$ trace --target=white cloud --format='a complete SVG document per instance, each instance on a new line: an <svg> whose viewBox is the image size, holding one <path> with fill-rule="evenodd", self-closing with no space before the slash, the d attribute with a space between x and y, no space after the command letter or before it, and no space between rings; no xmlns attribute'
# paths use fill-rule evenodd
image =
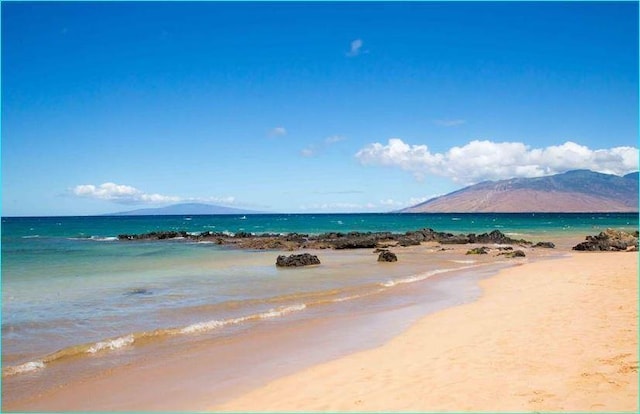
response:
<svg viewBox="0 0 640 414"><path fill-rule="evenodd" d="M379 204L382 206L389 207L401 206L405 204L405 203L391 199L386 199L384 200L380 200Z"/></svg>
<svg viewBox="0 0 640 414"><path fill-rule="evenodd" d="M411 206L422 203L432 198L434 198L438 196L439 195L432 195L434 196L424 197L411 197L406 205Z"/></svg>
<svg viewBox="0 0 640 414"><path fill-rule="evenodd" d="M345 140L345 137L338 135L332 135L334 136L330 136L325 139L324 142L327 145L329 145Z"/></svg>
<svg viewBox="0 0 640 414"><path fill-rule="evenodd" d="M280 126L272 128L269 132L269 136L272 137L278 137L285 136L287 133L286 128L285 128L281 126Z"/></svg>
<svg viewBox="0 0 640 414"><path fill-rule="evenodd" d="M151 204L158 203L177 202L181 198L156 194L145 193L132 186L115 184L115 183L108 182L97 186L90 184L78 185L72 189L73 194L80 197L92 198L97 199L111 201L124 204L148 203Z"/></svg>
<svg viewBox="0 0 640 414"><path fill-rule="evenodd" d="M467 121L463 119L442 119L438 120L433 121L435 125L446 127L453 127L462 125L466 123Z"/></svg>
<svg viewBox="0 0 640 414"><path fill-rule="evenodd" d="M369 144L356 153L356 158L364 165L375 165L395 167L411 172L419 179L423 179L425 175L430 174L448 177L457 182L469 184L487 180L496 180L517 177L534 177L554 174L576 169L588 169L604 173L621 175L638 170L638 149L633 147L620 147L594 150L570 141L558 146L550 146L545 148L533 149L523 143L513 142L472 141L462 147L453 147L443 153L431 153L426 145L410 145L397 138L393 138L385 145L378 143Z"/></svg>
<svg viewBox="0 0 640 414"><path fill-rule="evenodd" d="M363 45L363 41L360 39L356 39L351 42L350 49L348 53L347 51L347 56L352 57L358 56L361 52L360 51Z"/></svg>
<svg viewBox="0 0 640 414"><path fill-rule="evenodd" d="M174 196L170 196L153 193L146 193L132 186L117 184L111 182L107 182L97 186L90 184L76 185L71 191L72 194L79 197L110 201L121 204L158 204L182 202L197 202L227 204L235 204L235 197L231 196L221 197L193 198L185 198Z"/></svg>
<svg viewBox="0 0 640 414"><path fill-rule="evenodd" d="M182 199L179 201L192 202L212 203L219 204L224 204L228 205L237 203L235 197L231 196L227 196L223 197L218 197L194 198L194 197Z"/></svg>
<svg viewBox="0 0 640 414"><path fill-rule="evenodd" d="M300 153L303 157L311 157L315 155L316 153L316 152L313 146L311 146L301 150Z"/></svg>
<svg viewBox="0 0 640 414"><path fill-rule="evenodd" d="M305 148L300 151L300 154L304 157L312 157L318 155L323 151L329 147L337 143L345 140L346 138L342 136L338 135L334 135L326 138L322 141L318 143L311 144Z"/></svg>

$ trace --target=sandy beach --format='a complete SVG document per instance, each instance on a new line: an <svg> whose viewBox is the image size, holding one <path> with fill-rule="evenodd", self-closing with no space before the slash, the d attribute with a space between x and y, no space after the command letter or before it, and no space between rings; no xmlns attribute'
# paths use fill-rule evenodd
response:
<svg viewBox="0 0 640 414"><path fill-rule="evenodd" d="M638 411L638 353L637 349L638 315L637 253L573 253L568 257L530 263L504 270L497 275L481 282L484 293L478 301L444 310L427 316L404 333L380 347L346 356L277 380L222 405L207 408L212 411L591 411L599 412Z"/></svg>

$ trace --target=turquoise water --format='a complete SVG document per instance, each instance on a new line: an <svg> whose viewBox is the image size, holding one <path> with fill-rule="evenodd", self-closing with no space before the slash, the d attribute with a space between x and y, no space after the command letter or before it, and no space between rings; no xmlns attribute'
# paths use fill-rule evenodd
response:
<svg viewBox="0 0 640 414"><path fill-rule="evenodd" d="M65 217L2 218L3 243L25 237L109 238L126 233L141 233L162 230L183 230L191 232L212 231L224 231L235 232L242 231L258 233L271 232L275 233L292 232L315 234L332 231L388 231L401 232L428 227L438 231L457 232L482 232L494 229L507 229L511 232L520 232L534 234L568 231L590 232L598 228L615 227L637 227L638 215L631 213L555 213L491 214L460 213L456 214L290 214L191 216Z"/></svg>
<svg viewBox="0 0 640 414"><path fill-rule="evenodd" d="M252 324L276 318L303 317L338 306L348 310L352 300L369 297L403 284L422 281L431 274L469 267L467 262L434 260L426 273L416 274L411 265L375 269L363 265L367 253L344 252L339 264L332 264L331 252L323 252L323 266L291 272L275 269L276 252L239 251L210 244L181 241L118 242L116 235L165 230L276 233L294 232L312 234L334 231L384 231L403 232L427 227L452 233L487 232L495 229L532 240L552 240L556 236L594 234L606 228L638 229L638 216L633 214L291 214L287 215L206 216L74 217L2 218L2 342L3 376L11 376L43 369L47 364L70 356L89 355L120 348L154 337L231 332L235 329L248 329Z"/></svg>

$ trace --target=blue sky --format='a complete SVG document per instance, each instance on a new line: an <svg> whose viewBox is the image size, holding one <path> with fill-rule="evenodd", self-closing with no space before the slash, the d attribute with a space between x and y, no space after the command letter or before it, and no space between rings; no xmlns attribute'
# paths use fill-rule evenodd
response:
<svg viewBox="0 0 640 414"><path fill-rule="evenodd" d="M582 167L619 175L638 169L638 3L549 2L271 3L164 2L44 3L2 2L2 215L53 215L96 214L191 201L276 212L334 212L389 211L487 179L545 175Z"/></svg>

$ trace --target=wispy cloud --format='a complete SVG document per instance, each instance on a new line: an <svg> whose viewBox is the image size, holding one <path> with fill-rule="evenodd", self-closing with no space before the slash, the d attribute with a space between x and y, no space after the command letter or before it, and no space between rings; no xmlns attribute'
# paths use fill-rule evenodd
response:
<svg viewBox="0 0 640 414"><path fill-rule="evenodd" d="M345 54L349 57L353 57L357 56L361 54L361 49L363 45L363 43L362 39L356 39L351 42L350 46L350 50Z"/></svg>
<svg viewBox="0 0 640 414"><path fill-rule="evenodd" d="M312 157L318 155L329 147L347 139L343 136L337 135L326 137L323 141L309 145L305 148L300 151L300 154L304 157Z"/></svg>
<svg viewBox="0 0 640 414"><path fill-rule="evenodd" d="M343 191L314 191L313 194L332 195L341 195L358 194L362 194L365 192L361 190L345 190Z"/></svg>
<svg viewBox="0 0 640 414"><path fill-rule="evenodd" d="M216 197L182 197L158 194L156 193L148 193L131 186L107 182L99 185L87 184L77 185L70 190L71 194L78 197L109 201L121 204L161 204L183 202L195 202L225 204L235 204L236 200L234 196Z"/></svg>
<svg viewBox="0 0 640 414"><path fill-rule="evenodd" d="M327 137L324 141L325 145L329 145L345 140L345 137L338 135L332 135L334 136Z"/></svg>
<svg viewBox="0 0 640 414"><path fill-rule="evenodd" d="M437 120L434 120L433 123L439 126L446 127L454 127L462 125L466 123L467 121L463 119L441 119Z"/></svg>
<svg viewBox="0 0 640 414"><path fill-rule="evenodd" d="M390 198L381 200L379 201L379 205L384 207L391 208L402 208L412 206L421 203L437 196L430 196L428 197L412 197L407 200L395 200Z"/></svg>
<svg viewBox="0 0 640 414"><path fill-rule="evenodd" d="M281 126L280 126L272 128L269 132L269 136L272 137L281 137L286 135L287 134L287 130L283 127Z"/></svg>
<svg viewBox="0 0 640 414"><path fill-rule="evenodd" d="M319 203L307 204L300 206L300 210L311 211L329 211L340 212L363 211L370 211L378 207L373 203L358 203L336 202L330 202L328 203Z"/></svg>
<svg viewBox="0 0 640 414"><path fill-rule="evenodd" d="M560 173L575 169L590 169L598 172L621 175L638 170L638 149L634 147L620 147L594 150L570 141L558 146L551 146L544 148L532 148L521 142L498 142L474 140L461 147L453 147L442 153L432 153L426 145L410 145L397 138L387 140L387 144L376 143L370 144L359 151L355 155L361 164L370 165L396 167L413 173L417 179L422 179L428 174L444 176L461 183L470 184L486 180L496 180L517 177L535 177Z"/></svg>
<svg viewBox="0 0 640 414"><path fill-rule="evenodd" d="M316 150L314 146L310 146L306 148L305 148L300 151L300 154L304 157L314 157L312 156L316 155Z"/></svg>

